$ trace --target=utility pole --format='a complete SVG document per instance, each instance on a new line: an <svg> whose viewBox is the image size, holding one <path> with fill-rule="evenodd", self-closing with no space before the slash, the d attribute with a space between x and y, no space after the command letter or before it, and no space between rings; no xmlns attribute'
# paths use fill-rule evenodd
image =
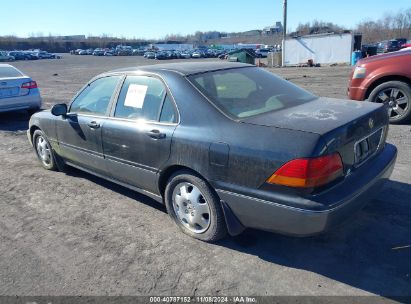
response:
<svg viewBox="0 0 411 304"><path fill-rule="evenodd" d="M282 65L284 68L285 64L285 42L287 34L287 0L283 0L283 31L282 50Z"/></svg>

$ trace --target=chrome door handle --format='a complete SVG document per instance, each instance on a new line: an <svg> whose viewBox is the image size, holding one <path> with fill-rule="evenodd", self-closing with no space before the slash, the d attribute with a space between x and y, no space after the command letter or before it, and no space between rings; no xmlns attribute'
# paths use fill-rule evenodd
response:
<svg viewBox="0 0 411 304"><path fill-rule="evenodd" d="M99 123L95 121L92 121L86 124L91 128L94 129L100 128L100 124Z"/></svg>
<svg viewBox="0 0 411 304"><path fill-rule="evenodd" d="M148 131L146 134L150 137L154 139L162 139L166 137L166 134L164 133L162 133L158 130L150 130L152 131Z"/></svg>

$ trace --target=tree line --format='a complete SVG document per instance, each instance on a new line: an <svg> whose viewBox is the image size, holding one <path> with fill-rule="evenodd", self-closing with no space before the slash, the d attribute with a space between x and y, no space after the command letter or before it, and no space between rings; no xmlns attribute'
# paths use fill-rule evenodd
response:
<svg viewBox="0 0 411 304"><path fill-rule="evenodd" d="M205 39L205 37L212 37L215 31L205 32L197 32L189 35L169 34L161 40L131 39L111 37L105 34L99 37L89 37L82 39L71 40L53 36L41 37L41 34L33 34L28 38L21 38L14 36L6 36L0 37L0 50L35 49L40 49L52 52L68 52L74 49L103 48L111 48L120 44L129 45L135 48L144 47L152 43L192 43L197 45L209 43L215 44L238 43L255 43L276 44L280 43L281 35L267 36L262 35L238 37L225 33L221 33L224 38L215 38ZM315 20L312 22L298 25L295 31L289 34L291 36L299 36L311 34L330 33L330 32L339 33L349 30L363 35L362 43L376 43L383 40L399 38L404 38L411 39L411 8L395 13L385 14L382 18L375 20L365 20L361 22L353 29L348 29L333 23Z"/></svg>
<svg viewBox="0 0 411 304"><path fill-rule="evenodd" d="M318 34L331 32L340 33L349 30L351 30L356 33L362 34L363 39L362 40L363 43L376 43L380 41L393 39L404 38L411 39L411 8L395 13L386 13L383 17L376 20L365 20L361 22L353 29L348 29L331 22L326 22L315 20L312 22L298 25L295 32L291 33L290 35L299 36L311 34Z"/></svg>
<svg viewBox="0 0 411 304"><path fill-rule="evenodd" d="M411 7L395 14L386 14L381 18L375 21L371 20L367 20L363 21L357 25L356 31L357 31L363 34L363 42L368 43L373 43L384 40L400 38L404 38L411 39Z"/></svg>

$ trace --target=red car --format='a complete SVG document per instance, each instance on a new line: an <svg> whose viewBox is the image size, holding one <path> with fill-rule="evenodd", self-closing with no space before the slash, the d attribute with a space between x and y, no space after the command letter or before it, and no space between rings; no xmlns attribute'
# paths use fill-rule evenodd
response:
<svg viewBox="0 0 411 304"><path fill-rule="evenodd" d="M407 121L411 118L411 50L406 50L369 57L359 60L353 69L350 78L348 93L350 99L362 101L363 100L379 103L385 103L389 105L389 114L391 123L403 123Z"/></svg>

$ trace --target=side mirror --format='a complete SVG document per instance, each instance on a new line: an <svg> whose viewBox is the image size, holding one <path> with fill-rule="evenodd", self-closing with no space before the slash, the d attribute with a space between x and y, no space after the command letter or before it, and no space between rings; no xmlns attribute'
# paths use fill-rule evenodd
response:
<svg viewBox="0 0 411 304"><path fill-rule="evenodd" d="M65 116L67 113L67 105L65 104L57 104L52 107L51 112L54 116Z"/></svg>

